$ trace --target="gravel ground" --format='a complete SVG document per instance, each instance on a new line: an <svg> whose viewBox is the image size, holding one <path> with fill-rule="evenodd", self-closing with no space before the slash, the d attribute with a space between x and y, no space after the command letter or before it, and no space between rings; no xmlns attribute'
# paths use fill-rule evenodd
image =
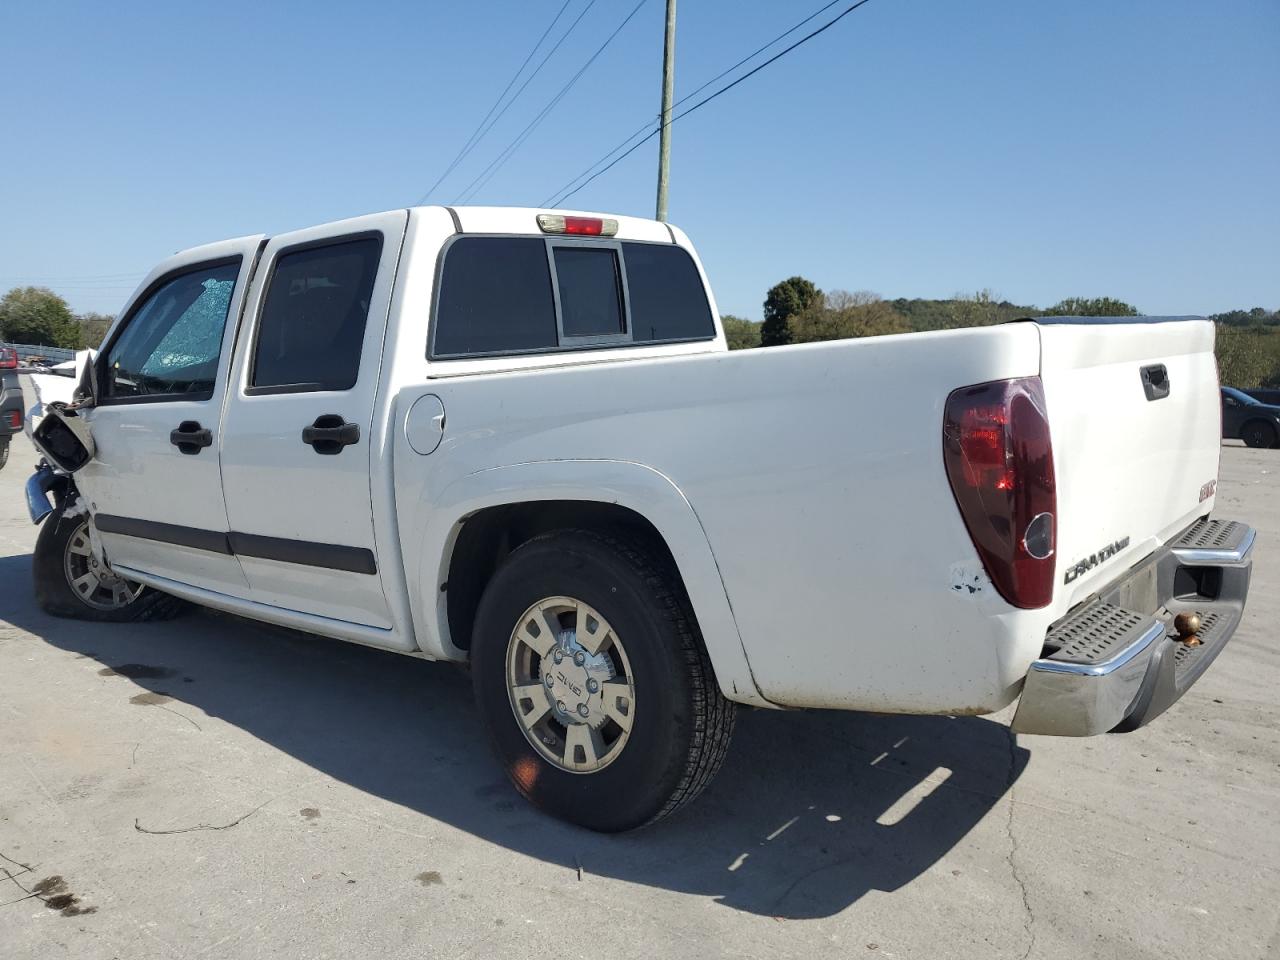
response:
<svg viewBox="0 0 1280 960"><path fill-rule="evenodd" d="M1136 734L1069 741L1009 734L1009 711L990 718L902 718L833 713L745 712L726 769L696 806L651 830L621 837L596 837L533 812L507 785L480 735L466 677L458 670L202 612L166 624L94 625L51 619L36 609L29 580L34 537L20 492L34 454L20 438L0 482L0 953L9 958L335 957L877 957L1250 958L1280 955L1280 706L1280 654L1275 643L1280 562L1280 452L1224 446L1218 514L1248 520L1260 530L1250 607L1238 635L1200 683L1169 713Z"/></svg>

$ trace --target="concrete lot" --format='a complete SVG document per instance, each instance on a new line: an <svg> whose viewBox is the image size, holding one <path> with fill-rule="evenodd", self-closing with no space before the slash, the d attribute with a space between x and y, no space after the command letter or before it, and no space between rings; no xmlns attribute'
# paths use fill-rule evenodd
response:
<svg viewBox="0 0 1280 960"><path fill-rule="evenodd" d="M1138 733L1074 741L1009 735L1007 717L954 719L744 712L729 761L714 786L692 809L649 831L609 839L561 825L534 812L508 787L477 730L466 676L453 669L200 612L171 623L103 626L51 619L33 604L29 567L36 531L27 520L20 489L34 454L18 439L0 486L0 866L0 938L5 958L342 957L975 957L1251 958L1280 955L1280 655L1275 638L1280 602L1280 452L1224 447L1219 514L1247 519L1260 529L1251 603L1243 628L1207 675L1170 713Z"/></svg>

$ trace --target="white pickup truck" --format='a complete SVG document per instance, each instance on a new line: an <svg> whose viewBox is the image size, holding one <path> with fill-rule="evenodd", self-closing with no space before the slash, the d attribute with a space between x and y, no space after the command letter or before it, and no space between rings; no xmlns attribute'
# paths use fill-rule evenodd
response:
<svg viewBox="0 0 1280 960"><path fill-rule="evenodd" d="M36 593L48 612L121 621L171 614L183 601L427 659L470 664L480 716L515 787L544 810L597 830L628 830L662 817L699 793L724 759L737 705L955 715L996 712L1020 696L1015 731L1085 736L1144 724L1174 702L1214 659L1239 623L1249 583L1253 531L1242 523L1211 520L1219 458L1219 405L1211 323L1191 318L1064 319L728 353L704 270L684 233L659 221L527 209L422 207L351 219L274 237L251 236L187 250L156 266L126 306L82 379L76 403L51 409L34 434L47 460L27 486L33 520L44 520L34 560Z"/></svg>

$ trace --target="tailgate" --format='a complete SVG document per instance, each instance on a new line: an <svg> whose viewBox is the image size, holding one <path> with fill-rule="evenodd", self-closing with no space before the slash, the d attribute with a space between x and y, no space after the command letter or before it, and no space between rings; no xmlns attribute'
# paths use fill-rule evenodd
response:
<svg viewBox="0 0 1280 960"><path fill-rule="evenodd" d="M1042 378L1053 443L1058 503L1056 602L1071 606L1089 596L1211 509L1222 441L1213 323L1197 318L1136 318L1068 318L1040 321Z"/></svg>

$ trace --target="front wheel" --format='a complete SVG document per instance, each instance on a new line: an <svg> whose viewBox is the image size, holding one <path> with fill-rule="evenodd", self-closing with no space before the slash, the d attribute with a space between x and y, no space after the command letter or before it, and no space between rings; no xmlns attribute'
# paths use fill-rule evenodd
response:
<svg viewBox="0 0 1280 960"><path fill-rule="evenodd" d="M1277 445L1277 431L1272 425L1262 421L1256 420L1245 424L1241 430L1241 438L1249 447L1258 448L1270 448Z"/></svg>
<svg viewBox="0 0 1280 960"><path fill-rule="evenodd" d="M479 710L503 767L518 790L538 807L562 819L599 831L618 832L657 821L697 796L713 778L727 751L737 708L720 693L687 602L670 563L633 544L585 531L563 531L539 536L516 549L500 567L482 596L472 640L472 675Z"/></svg>
<svg viewBox="0 0 1280 960"><path fill-rule="evenodd" d="M46 518L38 536L33 561L33 574L37 602L46 613L65 618L104 622L121 622L169 618L177 615L186 607L182 601L116 575L92 554L87 515L67 516L65 503Z"/></svg>

